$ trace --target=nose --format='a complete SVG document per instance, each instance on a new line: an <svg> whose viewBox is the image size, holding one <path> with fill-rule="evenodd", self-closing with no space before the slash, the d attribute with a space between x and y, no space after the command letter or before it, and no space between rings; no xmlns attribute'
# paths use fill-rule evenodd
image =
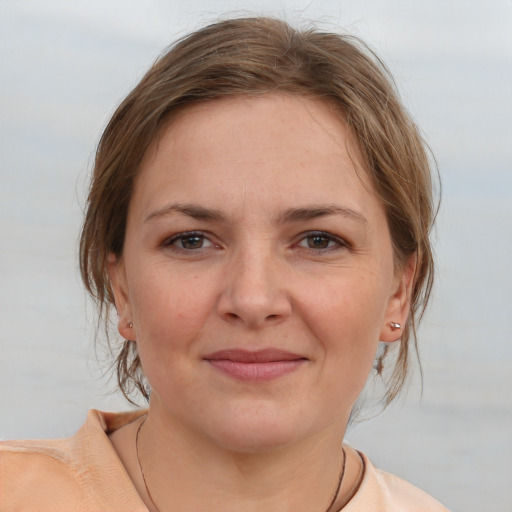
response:
<svg viewBox="0 0 512 512"><path fill-rule="evenodd" d="M243 324L252 329L257 329L282 322L291 315L292 305L286 289L286 270L277 262L277 257L268 252L253 250L248 253L234 255L226 271L221 294L218 303L218 313L227 322Z"/></svg>

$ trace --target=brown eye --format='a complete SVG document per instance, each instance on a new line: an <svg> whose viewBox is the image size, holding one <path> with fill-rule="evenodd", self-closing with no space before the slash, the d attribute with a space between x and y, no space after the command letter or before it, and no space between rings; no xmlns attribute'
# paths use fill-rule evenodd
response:
<svg viewBox="0 0 512 512"><path fill-rule="evenodd" d="M332 235L328 233L322 232L312 232L305 235L300 242L299 246L309 249L318 250L325 250L334 249L342 247L346 245L343 241Z"/></svg>
<svg viewBox="0 0 512 512"><path fill-rule="evenodd" d="M307 237L307 243L309 248L316 249L324 249L328 248L331 241L329 238L323 235L311 235Z"/></svg>
<svg viewBox="0 0 512 512"><path fill-rule="evenodd" d="M204 239L203 235L199 235L193 234L195 235L191 235L182 237L177 241L181 247L185 249L198 249L203 247Z"/></svg>
<svg viewBox="0 0 512 512"><path fill-rule="evenodd" d="M179 250L190 251L199 250L213 245L211 241L201 232L190 232L186 233L181 233L168 240L164 245Z"/></svg>

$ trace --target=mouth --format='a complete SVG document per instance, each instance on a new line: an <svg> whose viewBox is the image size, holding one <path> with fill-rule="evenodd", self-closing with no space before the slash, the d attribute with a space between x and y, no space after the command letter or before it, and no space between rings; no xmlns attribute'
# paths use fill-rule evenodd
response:
<svg viewBox="0 0 512 512"><path fill-rule="evenodd" d="M286 375L297 370L309 360L306 357L293 353L275 349L267 349L256 351L251 351L236 349L229 349L215 352L204 357L204 358L212 367L226 375L239 380L248 381L269 381Z"/></svg>

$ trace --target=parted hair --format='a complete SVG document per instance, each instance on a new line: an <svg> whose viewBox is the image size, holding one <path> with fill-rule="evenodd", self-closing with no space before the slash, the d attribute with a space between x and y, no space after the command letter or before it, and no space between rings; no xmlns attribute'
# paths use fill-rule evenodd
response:
<svg viewBox="0 0 512 512"><path fill-rule="evenodd" d="M104 322L115 362L118 384L128 400L136 388L148 399L148 391L134 339L115 342L109 335L109 313L115 304L108 269L109 255L122 258L128 210L140 164L149 146L187 105L228 97L261 95L276 92L294 94L329 102L352 133L365 169L371 180L375 192L384 205L393 245L395 264L399 269L414 254L417 261L410 300L411 312L402 334L387 383L386 403L391 402L403 387L407 374L412 345L417 351L416 326L424 312L433 284L434 267L430 234L436 211L433 196L433 181L428 149L415 124L400 101L392 76L378 57L360 40L348 35L325 32L312 28L298 29L281 20L267 17L220 20L181 39L164 52L115 111L98 144L80 240L80 270L86 288L98 304L100 323ZM384 352L375 367L379 373L383 365Z"/></svg>

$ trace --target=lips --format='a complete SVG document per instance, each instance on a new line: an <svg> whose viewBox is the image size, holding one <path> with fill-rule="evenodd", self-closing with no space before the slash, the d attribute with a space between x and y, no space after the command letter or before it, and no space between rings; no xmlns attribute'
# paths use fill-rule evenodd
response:
<svg viewBox="0 0 512 512"><path fill-rule="evenodd" d="M240 380L251 381L266 381L278 378L286 375L300 368L308 359L297 354L275 349L267 349L256 351L249 351L237 349L229 349L215 352L204 357L204 359L216 369L226 375Z"/></svg>

